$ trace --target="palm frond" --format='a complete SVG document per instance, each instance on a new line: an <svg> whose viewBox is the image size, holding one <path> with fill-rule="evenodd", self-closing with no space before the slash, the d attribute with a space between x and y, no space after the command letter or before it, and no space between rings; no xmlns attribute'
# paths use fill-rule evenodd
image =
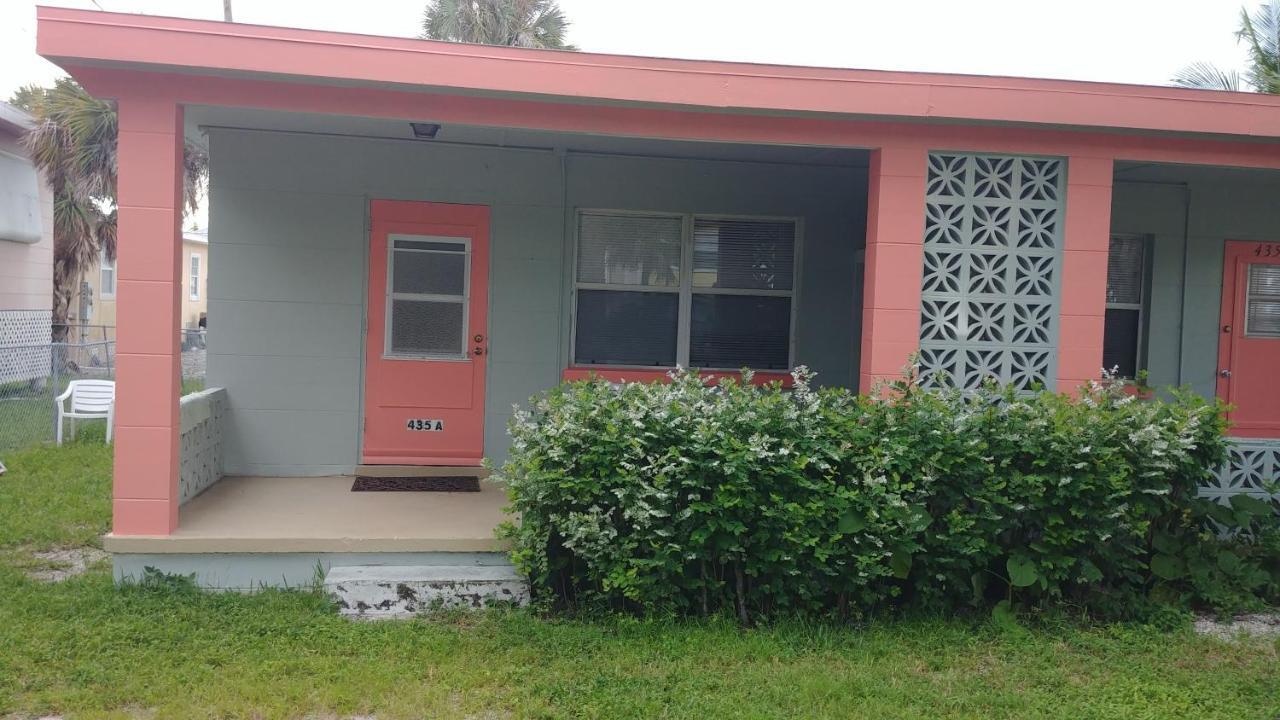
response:
<svg viewBox="0 0 1280 720"><path fill-rule="evenodd" d="M521 47L577 50L566 40L569 22L555 0L431 0L424 11L422 37L435 40Z"/></svg>
<svg viewBox="0 0 1280 720"><path fill-rule="evenodd" d="M1188 66L1179 71L1171 80L1176 85L1190 88L1241 91L1241 78L1239 73L1233 70L1229 71L1221 69L1208 62L1199 62Z"/></svg>
<svg viewBox="0 0 1280 720"><path fill-rule="evenodd" d="M1260 5L1252 15L1245 10L1241 9L1241 25L1236 37L1245 44L1249 58L1248 81L1257 91L1274 94L1280 93L1280 0L1269 0Z"/></svg>

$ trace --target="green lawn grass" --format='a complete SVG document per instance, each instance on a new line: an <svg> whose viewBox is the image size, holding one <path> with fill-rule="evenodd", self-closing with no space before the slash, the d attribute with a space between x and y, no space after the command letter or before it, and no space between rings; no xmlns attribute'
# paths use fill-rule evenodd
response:
<svg viewBox="0 0 1280 720"><path fill-rule="evenodd" d="M54 586L30 581L19 568L21 556L37 550L95 543L108 518L109 449L86 442L10 454L8 475L0 476L0 716L131 717L340 717L369 713L381 718L925 718L1217 718L1274 720L1280 712L1280 642L1235 644L1128 625L1039 627L1010 633L978 621L930 620L884 622L864 629L797 622L744 631L727 622L687 623L619 619L591 621L546 619L526 611L497 611L408 622L346 622L318 593L269 591L250 595L200 593L180 583L115 588L105 567Z"/></svg>

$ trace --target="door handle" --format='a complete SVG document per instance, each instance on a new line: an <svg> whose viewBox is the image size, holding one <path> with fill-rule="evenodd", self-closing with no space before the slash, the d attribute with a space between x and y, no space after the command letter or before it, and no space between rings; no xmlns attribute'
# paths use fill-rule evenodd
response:
<svg viewBox="0 0 1280 720"><path fill-rule="evenodd" d="M1224 378L1231 378L1232 374L1230 369L1223 369L1219 371L1219 375Z"/></svg>

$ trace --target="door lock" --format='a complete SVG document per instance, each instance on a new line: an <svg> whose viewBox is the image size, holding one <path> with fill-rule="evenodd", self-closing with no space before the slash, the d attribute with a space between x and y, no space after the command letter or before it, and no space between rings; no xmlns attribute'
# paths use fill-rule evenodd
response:
<svg viewBox="0 0 1280 720"><path fill-rule="evenodd" d="M1232 374L1230 369L1223 369L1219 371L1219 375L1224 378L1231 378Z"/></svg>
<svg viewBox="0 0 1280 720"><path fill-rule="evenodd" d="M474 342L479 343L483 341L483 335L477 333L474 337Z"/></svg>

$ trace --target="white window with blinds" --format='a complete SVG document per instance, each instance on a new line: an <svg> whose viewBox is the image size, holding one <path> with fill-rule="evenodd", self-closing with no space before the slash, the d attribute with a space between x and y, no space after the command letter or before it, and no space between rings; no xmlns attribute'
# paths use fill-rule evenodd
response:
<svg viewBox="0 0 1280 720"><path fill-rule="evenodd" d="M1143 236L1114 236L1110 239L1107 276L1103 358L1104 367L1109 370L1116 369L1121 377L1133 378L1139 370L1145 317L1147 258L1149 239Z"/></svg>
<svg viewBox="0 0 1280 720"><path fill-rule="evenodd" d="M1280 338L1280 265L1272 264L1250 264L1248 270L1248 281L1245 332L1247 337L1270 338Z"/></svg>
<svg viewBox="0 0 1280 720"><path fill-rule="evenodd" d="M107 259L105 251L101 251L99 260L100 266L100 280L99 297L105 299L115 298L116 288L116 261Z"/></svg>
<svg viewBox="0 0 1280 720"><path fill-rule="evenodd" d="M575 366L666 368L677 366L719 370L788 370L792 365L799 224L796 219L648 213L591 210L578 213L572 357Z"/></svg>
<svg viewBox="0 0 1280 720"><path fill-rule="evenodd" d="M197 301L200 297L200 270L201 256L195 253L190 253L190 300Z"/></svg>

